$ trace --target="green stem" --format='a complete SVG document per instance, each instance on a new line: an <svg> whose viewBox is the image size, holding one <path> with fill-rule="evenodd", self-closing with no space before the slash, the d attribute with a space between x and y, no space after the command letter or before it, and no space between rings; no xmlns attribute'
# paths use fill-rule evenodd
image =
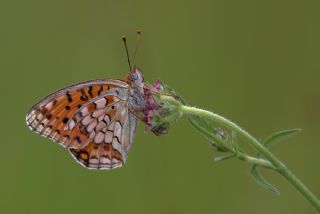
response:
<svg viewBox="0 0 320 214"><path fill-rule="evenodd" d="M197 124L192 120L189 121L194 125L195 129L196 128L209 139L212 139L221 146L225 147L227 151L232 151L235 157L239 158L241 160L249 162L253 164L256 164L260 166L275 170L275 168L272 163L267 160L265 160L261 158L256 158L248 155L241 152L237 152L229 145L225 144L218 139L214 134L210 132L206 129L201 126L202 125Z"/></svg>
<svg viewBox="0 0 320 214"><path fill-rule="evenodd" d="M204 110L193 107L181 105L180 109L184 114L198 116L204 118L209 118L214 121L223 125L231 130L235 131L237 133L241 136L271 163L277 172L278 172L290 183L303 195L306 200L310 202L313 207L320 213L320 201L293 173L278 159L263 145L256 139L247 132L237 125L231 121L217 114ZM167 101L171 98L165 98ZM172 99L171 102L177 102Z"/></svg>
<svg viewBox="0 0 320 214"><path fill-rule="evenodd" d="M254 164L264 167L271 169L275 169L273 165L268 161L261 158L257 158L247 155L240 153L237 156L239 159Z"/></svg>

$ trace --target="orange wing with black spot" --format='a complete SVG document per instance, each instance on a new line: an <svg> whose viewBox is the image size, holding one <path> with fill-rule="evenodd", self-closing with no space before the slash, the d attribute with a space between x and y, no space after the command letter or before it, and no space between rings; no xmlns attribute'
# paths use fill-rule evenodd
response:
<svg viewBox="0 0 320 214"><path fill-rule="evenodd" d="M77 115L80 111L85 109L91 111L98 112L97 106L92 100L114 88L128 88L128 83L118 80L93 80L73 85L55 92L43 99L31 108L26 117L27 124L31 130L45 137L49 138L65 147L79 149L84 147L90 143L88 130L85 129L83 125L75 125L72 129L68 126L72 125L70 118L74 122L76 121ZM105 100L107 101L109 106L115 101L110 98ZM105 111L107 109L104 109L99 112Z"/></svg>

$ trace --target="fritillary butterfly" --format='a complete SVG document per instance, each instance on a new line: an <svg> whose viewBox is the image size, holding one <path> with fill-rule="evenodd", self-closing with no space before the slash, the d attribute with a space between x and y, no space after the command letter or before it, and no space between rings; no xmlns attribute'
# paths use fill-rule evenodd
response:
<svg viewBox="0 0 320 214"><path fill-rule="evenodd" d="M103 169L107 170L120 167L124 164L133 141L138 119L144 120L143 110L146 104L144 92L144 86L142 74L136 66L132 68L128 57L130 72L124 80L107 79L87 81L64 88L49 95L33 106L27 114L26 121L29 128L40 135L50 139L67 148L76 161L82 165L90 169ZM128 56L127 46L124 38L126 50Z"/></svg>

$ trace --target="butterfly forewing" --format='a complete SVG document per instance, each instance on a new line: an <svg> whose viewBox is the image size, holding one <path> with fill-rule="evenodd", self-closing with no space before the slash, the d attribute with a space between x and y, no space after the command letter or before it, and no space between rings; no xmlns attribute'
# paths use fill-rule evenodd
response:
<svg viewBox="0 0 320 214"><path fill-rule="evenodd" d="M71 86L60 90L46 97L31 108L26 118L27 124L30 129L41 135L52 139L65 147L69 147L76 148L81 146L88 138L87 133L83 130L81 126L77 126L72 129L67 129L66 127L71 117L77 113L81 107L91 100L113 88L125 88L129 86L125 82L116 80L93 80Z"/></svg>

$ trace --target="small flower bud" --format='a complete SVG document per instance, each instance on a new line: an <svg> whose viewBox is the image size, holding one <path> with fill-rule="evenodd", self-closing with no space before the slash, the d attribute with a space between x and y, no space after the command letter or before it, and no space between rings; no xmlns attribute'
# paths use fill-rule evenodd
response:
<svg viewBox="0 0 320 214"><path fill-rule="evenodd" d="M168 131L172 122L174 122L180 118L181 114L179 110L180 103L180 99L178 95L171 89L163 84L162 82L158 80L153 85L149 86L145 86L144 90L147 104L144 112L144 117L145 115L144 121L146 125L146 130L151 131L157 135L166 134Z"/></svg>

